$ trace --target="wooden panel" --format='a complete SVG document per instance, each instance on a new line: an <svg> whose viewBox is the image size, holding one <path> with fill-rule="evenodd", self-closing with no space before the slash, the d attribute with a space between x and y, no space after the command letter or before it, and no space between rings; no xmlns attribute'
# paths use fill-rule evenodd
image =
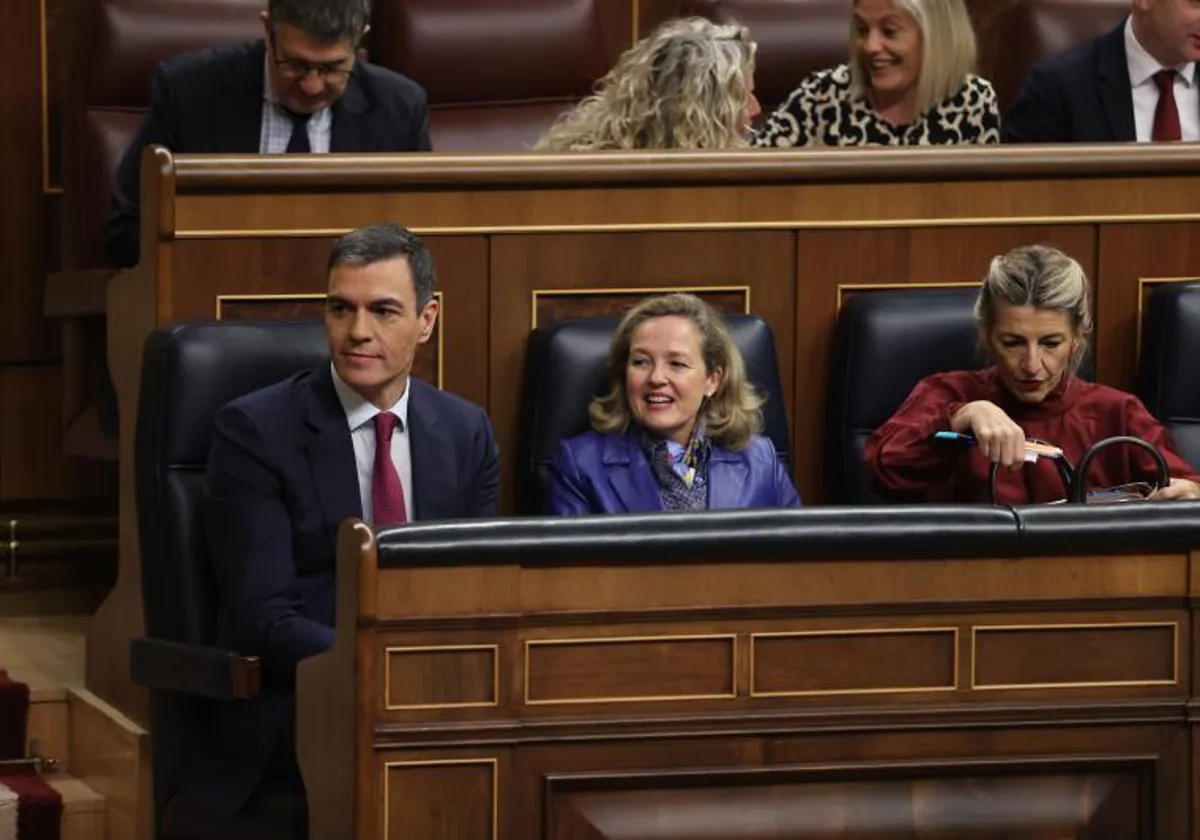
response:
<svg viewBox="0 0 1200 840"><path fill-rule="evenodd" d="M532 325L534 291L541 298L558 290L593 291L597 290L719 286L723 288L749 286L751 311L765 319L774 332L786 405L792 405L792 378L794 366L794 250L792 233L750 231L666 232L650 236L624 233L508 235L492 236L490 307L491 356L490 360L489 405L502 453L515 453L525 348ZM513 510L515 460L508 456L502 463L502 489L509 511Z"/></svg>
<svg viewBox="0 0 1200 840"><path fill-rule="evenodd" d="M0 246L0 286L5 304L0 310L0 362L54 358L57 353L58 329L48 329L42 314L43 277L53 262L53 242L58 223L53 214L58 205L43 193L43 175L41 73L41 21L39 0L10 0L4 4L4 26L0 28L0 55L5 56L5 77L0 89L0 125L6 126L4 154L0 156Z"/></svg>
<svg viewBox="0 0 1200 840"><path fill-rule="evenodd" d="M786 837L792 840L865 840L877 838L934 837L950 840L1060 840L1067 837L1091 840L1131 840L1150 837L1139 814L1149 807L1144 773L1135 769L1105 773L1072 772L999 775L972 773L969 767L946 772L935 765L909 769L922 778L887 778L896 772L844 769L836 775L852 777L847 781L822 781L816 772L806 779L802 771L704 772L687 776L614 774L583 780L552 780L549 791L549 839L563 840L628 840L651 837L667 840L761 840Z"/></svg>
<svg viewBox="0 0 1200 840"><path fill-rule="evenodd" d="M111 497L115 488L116 465L111 462L87 461L63 456L59 421L62 390L61 371L58 366L43 365L0 368L0 497L6 501L33 500L52 502L71 499L103 500Z"/></svg>
<svg viewBox="0 0 1200 840"><path fill-rule="evenodd" d="M974 665L973 688L1006 688L1133 686L1175 684L1179 677L1178 625L1165 623L1145 625L1136 624L987 627L974 627Z"/></svg>
<svg viewBox="0 0 1200 840"><path fill-rule="evenodd" d="M1018 246L1033 243L1053 244L1079 260L1089 276L1094 276L1096 264L1096 233L1094 227L1085 225L1043 226L1019 225L1008 227L802 231L798 233L796 317L797 355L807 363L796 365L795 404L793 415L806 425L807 431L796 433L797 484L806 502L819 501L823 484L824 454L820 430L824 428L830 359L838 302L838 285L855 284L898 286L916 283L962 283L982 281L992 257Z"/></svg>
<svg viewBox="0 0 1200 840"><path fill-rule="evenodd" d="M1134 384L1137 358L1138 320L1141 313L1141 296L1147 281L1160 281L1164 279L1200 277L1200 223L1180 223L1148 225L1124 224L1105 225L1100 229L1099 248L1099 276L1095 275L1097 290L1097 379L1103 383L1130 390Z"/></svg>
<svg viewBox="0 0 1200 840"><path fill-rule="evenodd" d="M527 642L525 701L528 705L595 702L710 699L735 696L736 654L735 638L731 635L700 637L639 637L635 638L531 640Z"/></svg>
<svg viewBox="0 0 1200 840"><path fill-rule="evenodd" d="M456 840L495 840L499 836L498 815L498 761L494 759L448 759L441 760L387 761L384 768L382 837L386 840L410 840L417 838Z"/></svg>
<svg viewBox="0 0 1200 840"><path fill-rule="evenodd" d="M845 693L849 694L952 690L957 687L957 631L953 628L825 631L753 635L751 654L751 692L753 696L804 696Z"/></svg>
<svg viewBox="0 0 1200 840"><path fill-rule="evenodd" d="M381 658L384 663L384 706L386 710L439 709L469 706L493 706L499 703L499 645L447 645L438 646L385 647Z"/></svg>
<svg viewBox="0 0 1200 840"><path fill-rule="evenodd" d="M620 316L635 304L654 292L641 289L609 289L583 290L558 289L547 291L533 290L532 328L544 328L561 320L602 316ZM735 287L696 287L690 291L723 313L746 314L751 311L750 286Z"/></svg>

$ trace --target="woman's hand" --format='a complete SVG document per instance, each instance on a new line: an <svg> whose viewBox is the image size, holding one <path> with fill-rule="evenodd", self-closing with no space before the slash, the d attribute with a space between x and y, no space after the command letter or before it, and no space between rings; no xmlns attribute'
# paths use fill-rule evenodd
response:
<svg viewBox="0 0 1200 840"><path fill-rule="evenodd" d="M1154 491L1146 498L1153 501L1182 500L1195 500L1200 499L1200 484L1187 479L1172 478L1168 486Z"/></svg>
<svg viewBox="0 0 1200 840"><path fill-rule="evenodd" d="M981 400L965 404L951 419L951 429L956 432L970 432L975 438L980 452L990 461L1014 469L1024 464L1026 439L1023 429L1017 424L1000 408L990 401Z"/></svg>

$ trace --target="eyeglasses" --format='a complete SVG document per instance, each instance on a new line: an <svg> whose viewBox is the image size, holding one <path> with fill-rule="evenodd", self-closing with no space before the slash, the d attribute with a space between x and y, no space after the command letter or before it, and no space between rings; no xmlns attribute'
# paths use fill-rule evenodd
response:
<svg viewBox="0 0 1200 840"><path fill-rule="evenodd" d="M314 73L327 82L337 84L347 81L354 71L352 67L348 68L332 64L318 64L296 59L285 59L273 58L274 62L284 77L293 80L307 79L309 75ZM278 46L273 33L271 37L272 56L278 55Z"/></svg>

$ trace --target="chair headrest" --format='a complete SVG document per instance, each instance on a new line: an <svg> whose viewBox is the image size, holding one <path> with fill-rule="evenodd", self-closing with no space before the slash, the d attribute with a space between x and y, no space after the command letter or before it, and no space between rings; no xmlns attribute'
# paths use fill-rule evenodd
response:
<svg viewBox="0 0 1200 840"><path fill-rule="evenodd" d="M854 294L842 306L836 329L831 405L847 428L874 429L888 420L918 381L936 372L981 368L986 362L978 349L973 310L979 287L965 288L893 290Z"/></svg>
<svg viewBox="0 0 1200 840"><path fill-rule="evenodd" d="M1150 412L1165 423L1187 419L1200 422L1200 377L1196 360L1200 358L1200 283L1172 284L1161 285L1151 293L1142 328L1143 337L1138 380L1138 392Z"/></svg>
<svg viewBox="0 0 1200 840"><path fill-rule="evenodd" d="M606 365L611 339L620 319L606 316L558 322L531 334L527 363L521 462L527 465L521 503L522 509L530 513L540 511L542 476L561 439L585 432L589 427L588 406L592 398L608 391ZM725 315L725 323L744 360L750 382L767 398L763 407L764 435L771 438L784 463L788 464L790 447L786 411L772 331L764 321L754 315Z"/></svg>
<svg viewBox="0 0 1200 840"><path fill-rule="evenodd" d="M147 338L144 349L137 436L139 446L156 446L157 458L160 464L205 464L210 446L214 416L223 405L241 396L280 381L294 374L329 362L329 353L323 325L319 322L276 322L272 323L224 322L183 325L157 330Z"/></svg>
<svg viewBox="0 0 1200 840"><path fill-rule="evenodd" d="M601 7L610 0L457 0L406 0L375 4L371 39L373 60L416 80L426 88L431 106L451 104L509 102L543 99L575 100L585 96L610 65L601 26Z"/></svg>
<svg viewBox="0 0 1200 840"><path fill-rule="evenodd" d="M260 0L104 0L84 4L88 20L79 31L87 35L77 39L72 61L72 84L79 84L81 105L90 106L145 108L150 99L150 84L156 64L171 56L195 50L263 37L259 14L266 5Z"/></svg>

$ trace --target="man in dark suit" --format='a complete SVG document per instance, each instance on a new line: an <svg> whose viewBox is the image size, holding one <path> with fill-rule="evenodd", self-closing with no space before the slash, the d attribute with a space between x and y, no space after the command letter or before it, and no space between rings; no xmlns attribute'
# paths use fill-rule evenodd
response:
<svg viewBox="0 0 1200 840"><path fill-rule="evenodd" d="M1134 0L1130 17L1114 31L1035 64L1019 96L1002 122L1003 142L1079 142L1200 140L1200 83L1195 65L1200 58L1200 2L1196 0Z"/></svg>
<svg viewBox="0 0 1200 840"><path fill-rule="evenodd" d="M380 525L413 521L497 515L498 458L490 424L482 409L410 376L416 349L430 338L438 316L433 262L421 240L403 228L385 223L353 231L339 241L330 255L326 327L332 359L331 365L303 373L233 401L218 412L206 478L204 520L219 592L218 641L229 649L262 659L262 693L253 700L218 706L211 761L195 761L187 799L189 823L208 821L222 840L231 840L230 823L263 832L264 823L282 837L302 836L302 810L287 830L280 803L304 799L294 754L294 674L298 661L328 649L333 641L336 531L341 522L355 516Z"/></svg>
<svg viewBox="0 0 1200 840"><path fill-rule="evenodd" d="M356 59L357 45L369 29L370 0L269 0L268 10L262 13L265 40L190 53L165 60L153 77L150 107L119 166L105 239L105 257L113 267L132 267L139 259L139 211L141 151L149 144L161 144L176 153L397 152L430 150L426 92L407 77Z"/></svg>

